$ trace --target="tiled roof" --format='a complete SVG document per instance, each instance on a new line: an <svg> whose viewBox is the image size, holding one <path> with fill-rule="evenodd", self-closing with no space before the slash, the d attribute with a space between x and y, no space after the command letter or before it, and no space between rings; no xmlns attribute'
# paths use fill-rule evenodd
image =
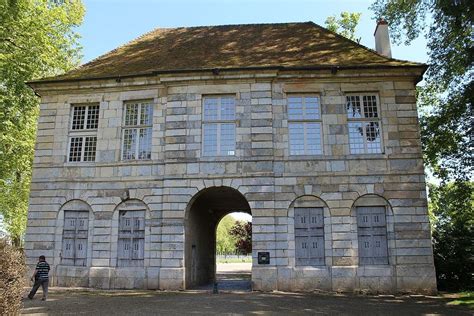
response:
<svg viewBox="0 0 474 316"><path fill-rule="evenodd" d="M281 69L331 67L388 67L407 66L424 67L423 64L384 57L372 50L336 34L312 22L299 23L231 25L178 28L158 28L63 75L42 80L66 80L103 78L184 71L196 71L216 69L241 69L276 68Z"/></svg>

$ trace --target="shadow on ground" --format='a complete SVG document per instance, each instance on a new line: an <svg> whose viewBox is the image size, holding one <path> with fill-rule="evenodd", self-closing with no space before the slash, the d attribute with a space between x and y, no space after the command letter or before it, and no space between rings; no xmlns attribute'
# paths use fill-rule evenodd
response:
<svg viewBox="0 0 474 316"><path fill-rule="evenodd" d="M24 300L23 315L135 315L219 315L224 314L243 315L256 314L260 315L277 314L347 315L472 315L472 311L464 307L448 306L449 299L439 297L411 296L363 296L332 294L298 293L286 293L274 292L270 293L250 292L212 294L208 291L166 292L154 291L127 291L65 290L52 288L48 301L44 302L37 298L33 300Z"/></svg>

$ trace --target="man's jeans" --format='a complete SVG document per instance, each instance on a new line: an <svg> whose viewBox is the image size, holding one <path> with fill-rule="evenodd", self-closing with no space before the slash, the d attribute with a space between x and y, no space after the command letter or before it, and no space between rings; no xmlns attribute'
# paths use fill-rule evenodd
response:
<svg viewBox="0 0 474 316"><path fill-rule="evenodd" d="M40 286L42 287L43 295L43 299L46 299L47 297L48 291L48 287L49 279L36 279L32 289L29 294L28 296L31 300L33 298L37 291Z"/></svg>

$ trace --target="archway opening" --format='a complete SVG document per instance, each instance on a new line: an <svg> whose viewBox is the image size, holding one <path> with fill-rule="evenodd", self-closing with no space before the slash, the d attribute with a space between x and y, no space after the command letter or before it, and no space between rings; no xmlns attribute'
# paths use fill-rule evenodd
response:
<svg viewBox="0 0 474 316"><path fill-rule="evenodd" d="M216 278L219 290L251 291L252 253L252 216L246 213L230 213L222 218L217 226L216 239Z"/></svg>
<svg viewBox="0 0 474 316"><path fill-rule="evenodd" d="M250 206L244 196L238 190L228 187L212 187L200 191L191 201L188 206L186 215L185 236L185 280L186 288L194 288L200 286L212 284L216 281L216 233L218 224L225 215L236 212L251 214Z"/></svg>

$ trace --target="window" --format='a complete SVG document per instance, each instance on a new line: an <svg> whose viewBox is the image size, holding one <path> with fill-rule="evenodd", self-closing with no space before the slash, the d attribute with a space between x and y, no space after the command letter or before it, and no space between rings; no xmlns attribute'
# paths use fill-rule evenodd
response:
<svg viewBox="0 0 474 316"><path fill-rule="evenodd" d="M318 96L292 96L288 97L288 117L289 139L290 155L317 155L322 154L321 120L320 103Z"/></svg>
<svg viewBox="0 0 474 316"><path fill-rule="evenodd" d="M316 208L295 208L294 228L295 232L295 243L296 265L325 265L324 247L325 249L324 240L324 224L323 207L318 207Z"/></svg>
<svg viewBox="0 0 474 316"><path fill-rule="evenodd" d="M64 213L63 246L61 259L61 263L65 265L82 266L86 266L87 254L88 228L88 220L89 212L85 211L78 211L66 210Z"/></svg>
<svg viewBox="0 0 474 316"><path fill-rule="evenodd" d="M153 106L151 102L129 102L124 105L124 117L122 137L122 160L151 159L152 124L153 116Z"/></svg>
<svg viewBox="0 0 474 316"><path fill-rule="evenodd" d="M378 97L375 95L348 95L346 98L346 105L348 117L349 138L350 150L351 154L374 153L381 153L381 135L380 120L378 102Z"/></svg>
<svg viewBox="0 0 474 316"><path fill-rule="evenodd" d="M144 252L144 243L145 225L144 221L145 211L139 210L132 211L119 211L119 225L118 248L118 266L143 266Z"/></svg>
<svg viewBox="0 0 474 316"><path fill-rule="evenodd" d="M203 156L231 156L235 155L236 139L236 133L235 96L215 96L213 97L205 97L203 100Z"/></svg>
<svg viewBox="0 0 474 316"><path fill-rule="evenodd" d="M388 264L387 239L386 216L384 206L371 206L369 207L357 207L358 236L359 244L359 261L361 265L382 264Z"/></svg>
<svg viewBox="0 0 474 316"><path fill-rule="evenodd" d="M95 161L96 155L97 135L97 131L99 120L99 105L74 105L72 108L72 117L69 136L69 149L68 162L90 162Z"/></svg>

